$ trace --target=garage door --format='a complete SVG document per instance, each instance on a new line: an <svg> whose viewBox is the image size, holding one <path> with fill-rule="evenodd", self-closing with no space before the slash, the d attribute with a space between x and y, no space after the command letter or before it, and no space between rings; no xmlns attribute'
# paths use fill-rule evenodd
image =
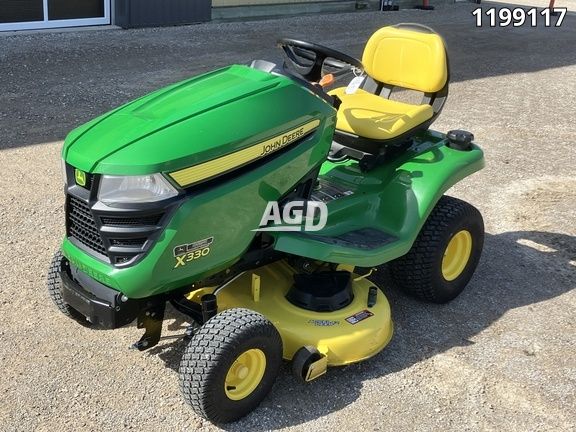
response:
<svg viewBox="0 0 576 432"><path fill-rule="evenodd" d="M34 29L110 24L110 0L0 0L0 31Z"/></svg>

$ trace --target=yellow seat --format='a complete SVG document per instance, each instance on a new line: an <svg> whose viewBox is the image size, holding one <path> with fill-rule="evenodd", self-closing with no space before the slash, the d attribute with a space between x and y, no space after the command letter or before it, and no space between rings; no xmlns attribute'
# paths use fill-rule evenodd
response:
<svg viewBox="0 0 576 432"><path fill-rule="evenodd" d="M442 38L432 30L426 27L414 24L399 24L382 28L373 34L366 44L362 59L365 72L372 81L375 89L374 94L360 88L352 94L347 94L344 87L331 91L331 95L338 96L342 102L337 113L336 140L339 132L372 140L389 141L398 138L404 138L412 132L428 126L439 113L446 98L448 86L448 67L445 47ZM424 93L422 104L412 104L395 101L386 98L395 86ZM366 80L363 87L366 88Z"/></svg>
<svg viewBox="0 0 576 432"><path fill-rule="evenodd" d="M339 97L343 101L338 110L337 129L366 138L377 140L386 140L403 134L413 129L433 117L433 107L427 104L414 105L386 99L360 89L356 93L349 95L345 94L345 88L340 88L330 93Z"/></svg>

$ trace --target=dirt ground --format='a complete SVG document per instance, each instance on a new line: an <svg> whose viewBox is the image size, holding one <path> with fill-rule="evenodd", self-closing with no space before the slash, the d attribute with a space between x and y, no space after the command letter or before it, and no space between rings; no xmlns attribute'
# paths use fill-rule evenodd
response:
<svg viewBox="0 0 576 432"><path fill-rule="evenodd" d="M46 267L63 234L63 199L59 151L67 131L98 114L153 89L215 67L256 58L279 59L273 43L281 35L316 41L359 57L369 35L382 25L406 21L428 24L446 36L451 60L452 81L448 103L433 128L442 131L457 128L470 129L486 152L487 167L455 187L451 193L476 205L484 214L487 236L483 256L476 274L466 291L452 303L438 307L410 299L391 287L383 270L380 282L392 305L396 331L393 342L375 358L360 364L329 371L325 377L305 386L297 383L285 365L271 394L255 412L224 430L237 431L282 429L294 431L355 430L435 431L439 430L576 431L576 239L576 154L574 130L576 123L576 16L569 14L561 28L476 28L470 12L476 5L462 3L430 12L410 11L297 17L274 20L142 30L76 31L0 36L0 431L200 430L210 431L219 429L195 416L179 395L177 371L182 342L165 342L144 354L127 348L142 335L134 326L112 331L86 330L58 313L49 301L45 287ZM177 331L183 326L179 314L169 311L168 330ZM556 2L574 10L575 0Z"/></svg>

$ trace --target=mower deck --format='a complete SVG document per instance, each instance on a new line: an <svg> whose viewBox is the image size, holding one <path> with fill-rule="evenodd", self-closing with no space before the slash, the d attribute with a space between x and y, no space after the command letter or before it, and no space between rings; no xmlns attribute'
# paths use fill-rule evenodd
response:
<svg viewBox="0 0 576 432"><path fill-rule="evenodd" d="M295 270L284 261L279 261L243 274L216 292L219 312L234 308L246 308L260 313L273 323L282 337L284 359L291 360L297 350L304 346L312 346L327 357L329 366L338 366L358 362L375 355L385 347L392 337L393 327L389 303L380 289L366 279L359 279L358 275L352 274L351 284L354 297L351 303L341 309L329 312L318 312L298 307L287 300L286 295L292 286ZM204 294L213 292L213 289L202 289L189 293L188 298L194 301ZM372 288L373 305L368 307Z"/></svg>

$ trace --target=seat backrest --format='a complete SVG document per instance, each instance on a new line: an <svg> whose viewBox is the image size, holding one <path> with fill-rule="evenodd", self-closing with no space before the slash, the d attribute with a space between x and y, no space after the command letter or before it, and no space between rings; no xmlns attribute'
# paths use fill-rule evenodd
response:
<svg viewBox="0 0 576 432"><path fill-rule="evenodd" d="M385 84L410 89L427 93L434 93L440 91L445 85L448 79L448 69L445 46L442 38L432 30L424 26L412 24L400 24L396 26L384 27L374 33L367 42L363 55L362 60L366 73L375 80Z"/></svg>

